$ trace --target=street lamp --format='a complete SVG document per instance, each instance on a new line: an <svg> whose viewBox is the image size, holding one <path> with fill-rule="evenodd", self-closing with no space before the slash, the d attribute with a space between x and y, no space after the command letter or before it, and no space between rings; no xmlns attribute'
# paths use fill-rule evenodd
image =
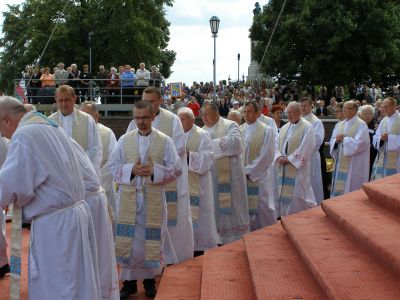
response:
<svg viewBox="0 0 400 300"><path fill-rule="evenodd" d="M238 84L240 80L239 70L240 60L240 54L239 52L237 56L238 62Z"/></svg>
<svg viewBox="0 0 400 300"><path fill-rule="evenodd" d="M209 20L210 24L211 32L212 32L214 40L214 50L213 69L213 86L214 84L213 97L214 101L216 102L217 98L216 100L216 38L218 33L219 25L220 21L218 17L214 16Z"/></svg>
<svg viewBox="0 0 400 300"><path fill-rule="evenodd" d="M88 34L89 46L89 71L91 75L92 72L92 51L91 42L93 34L93 32L89 32Z"/></svg>

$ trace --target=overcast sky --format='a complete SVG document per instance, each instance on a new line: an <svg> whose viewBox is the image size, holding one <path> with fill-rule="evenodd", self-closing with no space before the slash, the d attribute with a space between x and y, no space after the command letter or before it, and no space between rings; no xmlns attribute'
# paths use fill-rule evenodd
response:
<svg viewBox="0 0 400 300"><path fill-rule="evenodd" d="M194 81L212 81L213 75L213 40L208 20L215 15L221 20L217 42L216 64L217 68L217 80L227 79L230 74L232 80L237 80L237 54L240 53L240 77L247 76L247 70L250 63L250 42L248 37L253 15L252 12L255 1L243 0L175 0L173 8L168 8L167 17L171 24L170 29L170 42L168 48L177 52L176 60L172 68L173 73L168 81L192 83ZM2 0L0 4L0 12L7 10L6 4L22 3L22 0ZM1 14L0 23L2 25L3 19Z"/></svg>

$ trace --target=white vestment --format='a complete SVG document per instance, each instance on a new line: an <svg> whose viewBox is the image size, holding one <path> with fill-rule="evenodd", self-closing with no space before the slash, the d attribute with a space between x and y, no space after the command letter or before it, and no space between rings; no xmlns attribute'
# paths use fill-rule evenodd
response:
<svg viewBox="0 0 400 300"><path fill-rule="evenodd" d="M380 138L383 133L389 133L392 128L394 122L398 122L400 118L400 114L396 111L393 115L389 117L385 117L386 121L384 122L381 121L377 130L373 138L373 143L376 149L380 149L379 145L380 143ZM383 146L384 147L384 151L389 152L400 152L400 132L397 133L399 134L388 134L388 139ZM400 160L398 156L397 163L397 173L399 173L400 171ZM386 124L386 128L382 128L384 124Z"/></svg>
<svg viewBox="0 0 400 300"><path fill-rule="evenodd" d="M172 264L184 261L193 257L194 245L194 241L190 207L188 180L188 171L186 151L185 136L181 122L178 116L161 108L159 109L165 112L171 114L172 120L172 135L171 137L165 128L160 128L160 114L158 114L152 123L152 127L159 130L170 137L174 142L176 150L181 160L182 174L176 179L177 191L178 214L176 226L168 226L169 234L175 249L167 249L165 254L167 263ZM136 128L135 122L131 121L126 132L129 132Z"/></svg>
<svg viewBox="0 0 400 300"><path fill-rule="evenodd" d="M128 163L125 157L124 150L124 146L126 135L123 135L118 142L110 163L110 169L116 181L122 185L133 185L137 187L136 196L137 208L135 230L130 259L128 265L121 266L120 275L120 280L129 280L152 279L161 272L161 268L148 268L144 267L145 257L145 240L146 218L146 209L144 196L142 190L142 177L136 176L131 180L131 174L134 163ZM153 183L159 185L164 185L176 179L181 173L181 162L174 145L172 139L168 138L165 148L164 155L164 165L156 164L153 165L154 174L153 179ZM174 251L167 227L167 211L165 194L163 193L162 206L163 204L163 214L161 232L161 250L164 257L167 247L170 251ZM149 146L152 140L153 133L147 136L138 135L139 154L141 159L141 163L147 163L147 155Z"/></svg>
<svg viewBox="0 0 400 300"><path fill-rule="evenodd" d="M324 127L322 121L315 116L311 113L308 115L302 117L307 121L312 124L314 130L315 144L314 150L311 159L310 173L311 177L311 184L317 204L320 204L324 198L324 193L323 188L321 168L321 157L319 151L320 146L324 141L325 132Z"/></svg>
<svg viewBox="0 0 400 300"><path fill-rule="evenodd" d="M75 139L73 135L73 124L78 120L77 114L82 114L86 116L88 124L82 124L82 128L87 128L87 148L85 151L89 158L95 168L97 174L100 176L100 167L102 159L102 148L101 141L98 128L96 123L92 117L84 112L80 111L75 108L72 114L65 116L59 111L51 115L49 118L53 119L58 122L61 127L63 127L67 134ZM86 133L83 134L86 135Z"/></svg>
<svg viewBox="0 0 400 300"><path fill-rule="evenodd" d="M113 232L108 212L108 204L105 192L100 185L100 179L96 173L92 164L82 148L73 140L72 140L75 152L78 158L79 164L83 177L85 188L85 200L90 209L92 217L96 238L98 258L98 267L101 290L100 290L102 299L110 299L119 300L119 291L114 241L113 236Z"/></svg>
<svg viewBox="0 0 400 300"><path fill-rule="evenodd" d="M28 288L29 300L101 299L97 265L96 240L90 210L83 200L85 194L82 176L79 169L79 163L69 138L62 128L41 124L23 125L17 129L12 137L8 156L0 172L0 206L4 208L11 203L23 207L23 220L27 222L32 221L30 249L29 253ZM27 113L20 122L29 117L32 113Z"/></svg>
<svg viewBox="0 0 400 300"><path fill-rule="evenodd" d="M102 143L103 158L100 166L101 174L101 185L104 189L106 191L108 203L112 209L112 221L114 227L115 223L117 211L116 199L115 182L111 173L109 169L109 164L114 150L116 146L117 142L115 135L111 129L107 127L102 124L98 123L99 130L100 136ZM109 145L105 145L106 142Z"/></svg>
<svg viewBox="0 0 400 300"><path fill-rule="evenodd" d="M347 171L347 178L345 186L344 193L352 192L361 188L362 184L369 181L370 142L368 130L368 126L362 121L356 131L354 138L346 135L351 126L356 122L358 117L354 116L352 119L339 122L335 127L330 140L330 154L335 160L335 165L337 164L340 147L342 147L343 155L350 158L350 160ZM343 142L335 149L335 145L336 137L339 132L339 124L344 121L344 134L345 136ZM335 169L334 173L332 176L333 179L337 170Z"/></svg>
<svg viewBox="0 0 400 300"><path fill-rule="evenodd" d="M229 213L221 213L220 208L218 188L218 175L215 166L212 168L213 182L214 186L215 212L218 233L220 237L221 244L225 244L237 240L250 231L249 217L244 168L242 157L242 151L243 147L242 136L239 127L235 122L227 120L220 116L218 121L213 127L205 128L213 139L214 159L224 158L228 158L230 166L230 180L232 211ZM218 137L214 134L217 126L223 131L223 136Z"/></svg>
<svg viewBox="0 0 400 300"><path fill-rule="evenodd" d="M279 198L277 205L277 212L278 216L284 216L305 210L316 206L315 197L311 186L310 171L310 162L314 148L314 132L311 124L307 122L307 124L302 136L300 145L288 157L286 152L287 144L293 139L292 134L293 132L299 124L299 123L294 124L288 123L283 126L279 133L279 139L283 138L282 148L278 147L275 153L275 167L278 173L278 169L280 166L277 160L280 157L287 157L291 165L293 165L297 171L295 179L295 183L290 203L282 203ZM286 131L285 127L289 127ZM286 132L287 136L283 136Z"/></svg>
<svg viewBox="0 0 400 300"><path fill-rule="evenodd" d="M261 114L258 119L258 120L267 125L277 133L278 133L278 129L274 120L275 119L273 119L262 114Z"/></svg>
<svg viewBox="0 0 400 300"><path fill-rule="evenodd" d="M195 129L201 130L201 138L198 150L196 151L189 151L189 172L196 174L198 174L199 182L199 199L198 228L194 230L194 251L203 251L212 248L217 247L220 242L215 221L214 206L214 197L211 170L214 164L214 157L212 141L208 133L195 125L193 125L192 129L185 133L187 142Z"/></svg>
<svg viewBox="0 0 400 300"><path fill-rule="evenodd" d="M243 124L241 128L243 135L245 146L245 154L244 152L245 162L245 174L251 182L258 183L258 197L259 203L258 214L250 216L250 222L251 230L256 230L276 223L277 219L275 208L275 188L268 179L268 171L274 160L276 135L274 129L267 125L264 131L262 145L257 157L250 161L250 148L253 135L256 134L257 126L260 121L257 121L251 124Z"/></svg>
<svg viewBox="0 0 400 300"><path fill-rule="evenodd" d="M0 268L5 265L8 264L7 251L7 244L5 234L5 224L6 226L5 220L5 216L2 209L0 209ZM6 158L8 150L9 144L9 140L3 137L0 137L0 169L3 164Z"/></svg>

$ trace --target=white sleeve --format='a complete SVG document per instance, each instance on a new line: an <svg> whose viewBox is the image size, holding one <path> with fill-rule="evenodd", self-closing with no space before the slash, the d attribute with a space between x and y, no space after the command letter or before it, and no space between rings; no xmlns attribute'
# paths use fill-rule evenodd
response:
<svg viewBox="0 0 400 300"><path fill-rule="evenodd" d="M228 129L227 136L220 138L214 139L212 140L215 158L227 157L232 156L239 156L242 152L242 135L240 129L236 123L232 123Z"/></svg>
<svg viewBox="0 0 400 300"><path fill-rule="evenodd" d="M111 159L109 163L109 169L113 177L117 183L127 185L134 185L135 179L131 180L131 174L134 163L126 163L124 153L124 135L119 140L112 154Z"/></svg>
<svg viewBox="0 0 400 300"><path fill-rule="evenodd" d="M358 130L357 134L354 138L350 137L344 137L343 142L343 155L346 156L352 156L359 153L364 151L369 148L370 144L370 140L368 130L368 128L366 124L362 124Z"/></svg>
<svg viewBox="0 0 400 300"><path fill-rule="evenodd" d="M207 132L203 132L201 139L201 141L198 152L189 151L189 165L188 170L201 175L209 171L214 163L214 156L212 142L210 137Z"/></svg>
<svg viewBox="0 0 400 300"><path fill-rule="evenodd" d="M88 121L88 149L86 152L95 169L99 176L101 176L100 173L100 167L102 159L103 154L102 153L102 145L100 136L97 124L91 116L89 116Z"/></svg>
<svg viewBox="0 0 400 300"><path fill-rule="evenodd" d="M304 136L300 146L290 155L288 157L289 162L297 169L299 169L311 159L311 156L314 150L315 145L314 136L314 131L312 126L311 126L305 130L307 130L307 131Z"/></svg>
<svg viewBox="0 0 400 300"><path fill-rule="evenodd" d="M173 134L172 138L175 144L176 150L179 156L179 157L183 157L186 151L186 141L185 134L183 129L182 124L178 116L174 115L173 122Z"/></svg>
<svg viewBox="0 0 400 300"><path fill-rule="evenodd" d="M153 169L154 173L153 184L158 184L163 185L173 181L177 178L182 174L182 170L181 161L179 156L176 150L172 139L168 138L165 149L164 156L164 165L154 164Z"/></svg>

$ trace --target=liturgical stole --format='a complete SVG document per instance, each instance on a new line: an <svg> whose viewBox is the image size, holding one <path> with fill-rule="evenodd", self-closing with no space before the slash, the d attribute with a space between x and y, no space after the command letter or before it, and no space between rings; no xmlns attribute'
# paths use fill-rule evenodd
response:
<svg viewBox="0 0 400 300"><path fill-rule="evenodd" d="M101 168L105 164L108 158L109 151L110 137L110 129L100 124L98 124L98 128L101 140L102 146L102 152L103 156L102 157Z"/></svg>
<svg viewBox="0 0 400 300"><path fill-rule="evenodd" d="M160 267L161 251L162 202L162 189L161 185L153 185L150 176L143 179L141 190L142 190L146 207L145 251L145 261L144 266L148 268L155 268ZM120 204L119 214L117 219L115 245L117 262L123 264L127 264L131 255L131 248L135 233L137 207L136 194L137 185L120 185L121 189ZM166 142L166 136L154 129L152 138L147 153L147 159L149 163L159 164L163 165L163 159ZM124 145L124 152L126 163L135 163L139 160L138 129L126 134Z"/></svg>

